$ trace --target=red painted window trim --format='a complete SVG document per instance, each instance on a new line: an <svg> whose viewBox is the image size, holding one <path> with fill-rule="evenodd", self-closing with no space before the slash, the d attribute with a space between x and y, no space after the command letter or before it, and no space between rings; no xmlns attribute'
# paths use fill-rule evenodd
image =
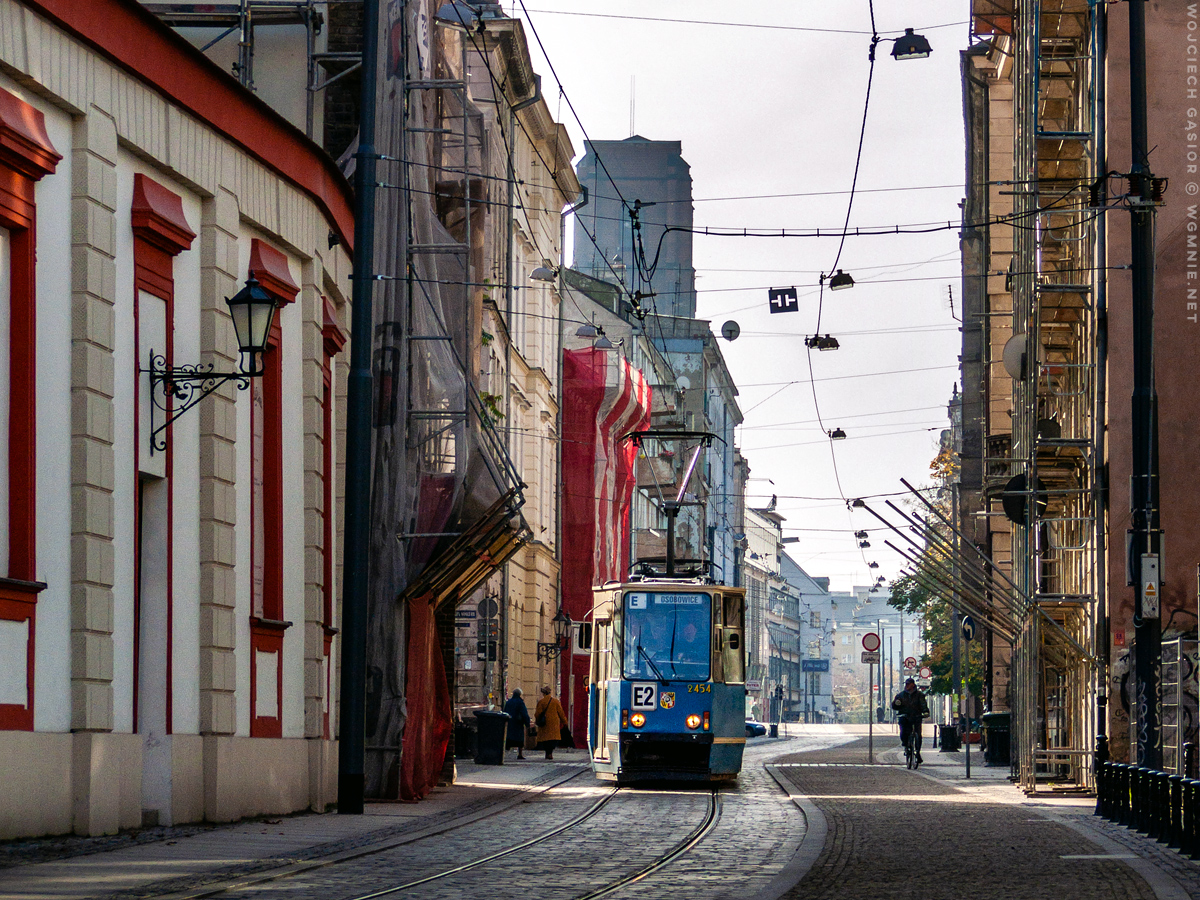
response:
<svg viewBox="0 0 1200 900"><path fill-rule="evenodd" d="M286 255L262 240L254 238L251 243L251 251L249 267L250 272L265 290L275 298L278 306L285 306L293 302L298 294L300 288L292 279Z"/></svg>
<svg viewBox="0 0 1200 900"><path fill-rule="evenodd" d="M53 147L46 132L43 113L10 93L0 88L0 226L9 231L10 255L10 288L9 409L1 412L8 417L9 443L7 454L9 480L8 571L0 575L26 582L36 581L36 281L36 217L35 182L54 172L61 157Z"/></svg>
<svg viewBox="0 0 1200 900"><path fill-rule="evenodd" d="M0 704L0 730L32 730L34 714L34 677L36 606L37 594L47 586L37 580L36 536L37 511L36 276L36 181L54 172L61 157L50 143L42 112L0 88L0 226L9 232L10 280L8 317L10 322L9 373L9 408L0 412L8 420L9 438L7 456L9 509L7 523L8 571L0 571L0 619L29 622L26 667L27 705Z"/></svg>
<svg viewBox="0 0 1200 900"><path fill-rule="evenodd" d="M29 630L26 657L27 700L25 705L15 704L0 704L0 730L33 730L34 686L36 604L37 594L47 586L43 583L21 581L0 577L0 619L19 622L27 621Z"/></svg>
<svg viewBox="0 0 1200 900"><path fill-rule="evenodd" d="M252 662L251 675L251 737L281 737L283 695L282 691L283 633L291 623L282 621L284 605L283 588L283 361L281 316L283 308L295 300L300 288L291 277L286 255L257 237L251 243L249 272L275 300L278 308L267 349L262 358L263 375L251 387L262 394L262 443L251 450L262 455L262 509L255 508L252 501L251 565L254 557L254 522L261 516L264 566L261 604L252 610L251 625ZM257 659L255 651L277 652L278 718L255 716L257 698L256 687Z"/></svg>
<svg viewBox="0 0 1200 900"><path fill-rule="evenodd" d="M332 685L332 675L329 664L332 640L337 631L334 625L334 599L335 595L334 574L334 444L333 411L334 405L333 360L346 343L347 335L338 325L336 311L328 298L324 298L322 331L324 356L322 369L323 379L322 413L323 433L323 652L326 663L326 702L323 718L323 737L327 739L331 736L329 717L329 697Z"/></svg>
<svg viewBox="0 0 1200 900"><path fill-rule="evenodd" d="M140 355L139 293L143 291L165 301L166 347L152 349L164 355L166 367L173 367L174 279L174 257L190 248L196 236L187 223L180 196L141 173L135 173L130 217L133 234L135 347ZM172 734L173 630L173 490L170 485L173 472L173 444L167 441L165 468L167 482L167 625L165 733ZM134 576L135 603L133 720L137 728L140 645L140 566L136 566ZM141 534L141 505L139 501L135 506L135 534ZM135 483L140 491L138 453L134 453ZM135 380L135 410L139 407L140 378ZM144 437L136 423L135 447L140 447ZM135 364L139 369L150 361L138 359Z"/></svg>
<svg viewBox="0 0 1200 900"><path fill-rule="evenodd" d="M250 700L251 716L250 737L282 738L282 717L283 695L282 664L284 631L293 623L266 619L259 617L251 617L251 645ZM277 717L261 717L256 715L257 705L257 655L259 651L276 654L276 693Z"/></svg>

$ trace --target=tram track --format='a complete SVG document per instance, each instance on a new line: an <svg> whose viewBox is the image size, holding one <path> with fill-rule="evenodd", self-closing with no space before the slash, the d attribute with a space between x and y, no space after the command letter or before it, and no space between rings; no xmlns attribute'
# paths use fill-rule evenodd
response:
<svg viewBox="0 0 1200 900"><path fill-rule="evenodd" d="M315 859L284 866L275 870L191 891L159 893L141 893L143 897L156 896L184 900L224 896L266 888L271 884L285 884L290 880L311 875L318 870L327 870L362 861L484 821L499 813L513 808L514 804L504 803L487 812L416 834L412 834L324 859ZM427 875L359 894L345 896L342 900L377 900L385 897L400 896L419 887L454 877L548 842L596 817L620 794L637 797L639 792L624 788L613 787L577 815L531 838ZM647 863L602 885L572 896L570 900L598 900L637 883L658 872L689 852L715 829L720 820L722 806L719 786L713 785L709 790L703 818L687 835ZM573 780L574 775L545 789L549 790Z"/></svg>
<svg viewBox="0 0 1200 900"><path fill-rule="evenodd" d="M144 890L135 893L140 898L160 897L166 900L202 900L309 874L315 871L358 861L476 824L503 813L574 780L584 773L580 771L557 779L531 792L527 790L517 792L525 795L497 802L452 821L404 833L354 849L333 853L325 857L286 862L268 871L250 873L201 888L181 891L169 890L164 893L148 893ZM544 840L553 835L545 834L531 843Z"/></svg>
<svg viewBox="0 0 1200 900"><path fill-rule="evenodd" d="M578 816L542 834L516 845L443 871L391 887L348 898L344 900L376 900L459 874L545 842L593 818L614 798L621 789L615 788ZM713 785L710 789L704 820L684 838L668 850L660 854L650 863L605 885L576 896L571 900L595 900L634 884L666 867L700 843L716 826L720 819L721 803L719 788Z"/></svg>

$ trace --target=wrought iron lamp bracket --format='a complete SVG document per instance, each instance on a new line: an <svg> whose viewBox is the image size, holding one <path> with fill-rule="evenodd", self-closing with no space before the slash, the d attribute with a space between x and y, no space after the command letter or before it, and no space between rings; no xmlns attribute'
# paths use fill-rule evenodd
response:
<svg viewBox="0 0 1200 900"><path fill-rule="evenodd" d="M536 657L538 661L544 660L548 662L555 660L561 655L567 644L567 639L565 638L560 641L555 643L550 643L538 642L537 645Z"/></svg>
<svg viewBox="0 0 1200 900"><path fill-rule="evenodd" d="M249 389L251 378L262 375L262 371L255 369L252 357L250 370L230 373L215 372L213 365L184 365L168 369L165 356L151 350L149 368L144 371L150 376L150 441L151 453L166 450L167 440L166 431L173 422L225 383L234 382L239 390ZM157 421L160 414L165 417L161 424Z"/></svg>

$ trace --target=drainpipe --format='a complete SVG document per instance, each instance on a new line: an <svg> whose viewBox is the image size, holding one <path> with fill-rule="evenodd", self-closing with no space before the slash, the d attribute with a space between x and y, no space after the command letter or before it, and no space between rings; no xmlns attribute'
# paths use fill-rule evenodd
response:
<svg viewBox="0 0 1200 900"><path fill-rule="evenodd" d="M364 802L365 706L365 657L368 599L368 552L370 547L371 421L372 382L371 363L374 276L373 267L376 168L375 127L377 65L379 44L379 0L364 0L361 110L358 150L356 154L354 205L355 235L353 258L350 368L347 383L346 468L343 565L341 675L339 748L338 813L362 814Z"/></svg>

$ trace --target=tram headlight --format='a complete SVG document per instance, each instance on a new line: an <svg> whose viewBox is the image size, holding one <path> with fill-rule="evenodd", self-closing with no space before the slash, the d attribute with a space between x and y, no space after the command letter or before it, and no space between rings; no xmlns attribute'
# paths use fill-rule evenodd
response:
<svg viewBox="0 0 1200 900"><path fill-rule="evenodd" d="M687 717L686 720L687 727L694 730L700 727L701 723L701 716L697 714L692 714Z"/></svg>
<svg viewBox="0 0 1200 900"><path fill-rule="evenodd" d="M633 727L638 728L642 727L646 722L645 716L641 713L633 713L630 720Z"/></svg>

